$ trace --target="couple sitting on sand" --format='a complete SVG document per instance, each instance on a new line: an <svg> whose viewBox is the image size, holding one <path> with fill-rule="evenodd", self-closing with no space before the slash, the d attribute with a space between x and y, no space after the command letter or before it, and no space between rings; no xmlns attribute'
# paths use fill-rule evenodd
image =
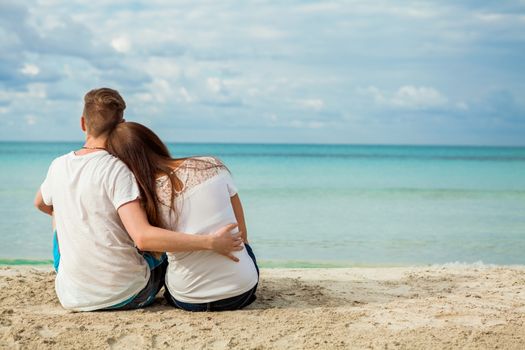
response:
<svg viewBox="0 0 525 350"><path fill-rule="evenodd" d="M254 301L259 272L253 252L248 244L242 206L230 173L224 164L215 157L172 158L167 148L151 130L140 124L123 121L125 102L116 90L105 88L89 91L85 96L81 126L86 135L86 142L82 149L63 155L53 161L35 199L35 207L54 217L54 253L56 274L55 287L58 298L64 308L79 311L135 309L151 305L160 289L165 286L164 296L171 306L190 311L217 311L241 309Z"/></svg>

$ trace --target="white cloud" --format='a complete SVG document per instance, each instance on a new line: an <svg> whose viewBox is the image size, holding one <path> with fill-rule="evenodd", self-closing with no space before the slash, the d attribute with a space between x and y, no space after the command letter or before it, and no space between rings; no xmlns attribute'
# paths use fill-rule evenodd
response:
<svg viewBox="0 0 525 350"><path fill-rule="evenodd" d="M191 103L197 101L197 98L191 95L185 87L169 81L165 79L155 79L150 83L148 85L148 91L135 94L134 97L144 104L157 105L154 111L156 113L164 108L173 106L174 103Z"/></svg>
<svg viewBox="0 0 525 350"><path fill-rule="evenodd" d="M149 96L153 97L154 101L158 103L164 103L175 96L175 92L170 84L171 83L164 79L154 79L148 86L150 92Z"/></svg>
<svg viewBox="0 0 525 350"><path fill-rule="evenodd" d="M412 5L414 7L392 7L394 8L384 7L383 9L388 12L394 15L401 17L411 17L417 19L427 19L436 17L440 15L439 9L432 6L425 7L420 4L419 7Z"/></svg>
<svg viewBox="0 0 525 350"><path fill-rule="evenodd" d="M21 71L24 75L33 76L39 75L40 71L39 67L33 64L25 64Z"/></svg>
<svg viewBox="0 0 525 350"><path fill-rule="evenodd" d="M120 90L129 101L130 116L162 120L176 111L188 118L187 125L198 128L206 122L248 127L271 126L281 128L321 129L327 135L344 130L333 126L339 123L354 127L365 124L387 111L406 116L406 111L418 111L417 115L435 115L444 110L464 115L475 114L488 82L520 95L522 89L518 77L523 70L519 60L525 24L521 3L505 4L495 2L481 6L450 1L440 1L399 3L382 0L378 2L333 0L310 2L246 2L242 7L231 1L207 1L201 6L189 1L171 2L164 0L134 4L124 1L67 2L55 0L39 0L30 4L23 2L5 2L0 13L0 52L10 53L0 56L0 105L3 118L21 125L26 115L35 115L45 121L58 120L72 109L79 110L83 93L92 87L111 86ZM356 87L382 84L359 90L369 99L353 94ZM0 137L13 134L12 128L3 128ZM479 119L463 118L465 124L474 125ZM272 137L261 127L261 140ZM462 72L470 72L467 79L458 79ZM27 86L28 81L46 83ZM500 66L501 58L508 64Z"/></svg>
<svg viewBox="0 0 525 350"><path fill-rule="evenodd" d="M299 120L295 119L290 122L288 126L293 128L302 129L317 129L322 128L327 124L324 122L315 120L313 121L307 121Z"/></svg>
<svg viewBox="0 0 525 350"><path fill-rule="evenodd" d="M28 94L27 92L28 97L32 98L36 98L45 99L47 96L47 89L45 84L40 83L36 83L34 84L30 84L26 87L28 87Z"/></svg>
<svg viewBox="0 0 525 350"><path fill-rule="evenodd" d="M381 90L374 86L368 86L370 87L363 88L359 88L357 89L358 93L372 97L377 104L385 104L386 102L386 98L385 98L383 93Z"/></svg>
<svg viewBox="0 0 525 350"><path fill-rule="evenodd" d="M64 26L64 24L61 18L58 16L50 14L50 15L45 16L35 19L38 29L43 31L46 32L65 27Z"/></svg>
<svg viewBox="0 0 525 350"><path fill-rule="evenodd" d="M316 111L322 110L325 105L324 101L321 99L304 99L298 101L299 105L304 108Z"/></svg>
<svg viewBox="0 0 525 350"><path fill-rule="evenodd" d="M155 100L153 94L149 93L139 93L134 95L134 98L142 103L149 103Z"/></svg>
<svg viewBox="0 0 525 350"><path fill-rule="evenodd" d="M37 118L35 116L31 115L26 115L24 119L27 125L32 126L36 124L37 122Z"/></svg>
<svg viewBox="0 0 525 350"><path fill-rule="evenodd" d="M186 103L190 103L194 101L194 98L190 95L185 87L181 87L179 90L179 93L181 97Z"/></svg>
<svg viewBox="0 0 525 350"><path fill-rule="evenodd" d="M495 22L499 22L505 19L506 16L502 14L498 13L479 13L474 16L479 20L485 22L491 22L491 23Z"/></svg>
<svg viewBox="0 0 525 350"><path fill-rule="evenodd" d="M307 127L313 129L317 129L321 128L325 126L325 124L324 122L316 121L311 121L307 123Z"/></svg>
<svg viewBox="0 0 525 350"><path fill-rule="evenodd" d="M0 101L4 100L5 101L21 101L25 103L28 99L45 99L47 96L47 92L46 85L41 83L32 83L28 84L25 91L18 91L6 90L0 89Z"/></svg>
<svg viewBox="0 0 525 350"><path fill-rule="evenodd" d="M418 87L407 85L399 88L390 100L393 105L401 107L414 108L427 108L443 106L448 102L447 98L434 88L428 87Z"/></svg>
<svg viewBox="0 0 525 350"><path fill-rule="evenodd" d="M456 103L456 108L460 110L467 111L465 110L469 110L469 106L466 102L462 101L461 101Z"/></svg>
<svg viewBox="0 0 525 350"><path fill-rule="evenodd" d="M182 69L172 57L151 57L145 62L137 62L137 69L142 70L154 78L161 79L178 79L182 73Z"/></svg>
<svg viewBox="0 0 525 350"><path fill-rule="evenodd" d="M374 86L363 89L358 89L359 92L366 95L371 96L378 105L382 105L392 107L410 109L426 109L446 106L448 103L448 98L446 97L437 90L435 88L422 86L419 87L410 85L404 85L392 94L388 94Z"/></svg>
<svg viewBox="0 0 525 350"><path fill-rule="evenodd" d="M214 77L209 77L207 80L207 86L210 91L217 94L221 93L224 89L224 84L222 80L218 78Z"/></svg>
<svg viewBox="0 0 525 350"><path fill-rule="evenodd" d="M339 4L335 2L324 1L319 3L315 3L303 4L298 7L299 11L308 13L331 12L339 11L341 8L341 4Z"/></svg>
<svg viewBox="0 0 525 350"><path fill-rule="evenodd" d="M111 44L114 50L120 53L126 53L130 51L131 47L131 43L129 39L127 37L123 36L119 36L112 39Z"/></svg>
<svg viewBox="0 0 525 350"><path fill-rule="evenodd" d="M286 35L284 32L270 27L262 26L257 26L250 28L248 31L251 36L255 38L262 39L277 39L285 37Z"/></svg>

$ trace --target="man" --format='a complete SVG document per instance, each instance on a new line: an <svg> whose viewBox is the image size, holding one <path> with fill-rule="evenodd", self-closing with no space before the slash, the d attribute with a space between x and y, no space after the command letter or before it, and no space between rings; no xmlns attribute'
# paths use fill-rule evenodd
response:
<svg viewBox="0 0 525 350"><path fill-rule="evenodd" d="M188 235L151 226L139 201L140 191L133 175L123 162L109 154L105 149L107 137L113 128L123 120L125 102L117 91L106 88L91 90L85 96L81 127L86 134L86 140L82 149L64 155L52 161L45 179L36 195L35 207L54 218L60 251L55 287L57 295L64 308L79 311L88 311L104 309L131 309L150 305L162 286L166 263L165 256L159 259L148 253L141 254L138 250L153 252L177 251L213 250L236 261L231 252L242 249L240 234L230 234L236 224L229 225L210 235Z"/></svg>

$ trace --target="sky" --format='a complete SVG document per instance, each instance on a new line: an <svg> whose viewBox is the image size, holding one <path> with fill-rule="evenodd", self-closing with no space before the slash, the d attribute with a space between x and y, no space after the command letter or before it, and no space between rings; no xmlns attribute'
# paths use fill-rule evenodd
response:
<svg viewBox="0 0 525 350"><path fill-rule="evenodd" d="M84 139L79 126L83 95L94 87L110 87L119 90L127 102L126 119L144 123L169 142L215 142L488 145L525 145L525 1L442 0L430 1L228 1L115 0L65 1L50 0L30 1L0 0L0 140L62 141Z"/></svg>

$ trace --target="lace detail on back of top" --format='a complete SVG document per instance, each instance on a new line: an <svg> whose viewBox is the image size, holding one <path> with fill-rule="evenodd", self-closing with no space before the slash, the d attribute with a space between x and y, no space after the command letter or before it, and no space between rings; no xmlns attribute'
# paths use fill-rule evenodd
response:
<svg viewBox="0 0 525 350"><path fill-rule="evenodd" d="M193 157L185 160L178 168L174 169L172 173L175 174L182 184L182 188L180 191L176 191L175 198L183 194L189 190L214 177L227 168L224 165L218 158L212 157ZM163 176L158 178L157 179L157 195L161 204L168 207L172 207L171 198L172 187L168 176Z"/></svg>

